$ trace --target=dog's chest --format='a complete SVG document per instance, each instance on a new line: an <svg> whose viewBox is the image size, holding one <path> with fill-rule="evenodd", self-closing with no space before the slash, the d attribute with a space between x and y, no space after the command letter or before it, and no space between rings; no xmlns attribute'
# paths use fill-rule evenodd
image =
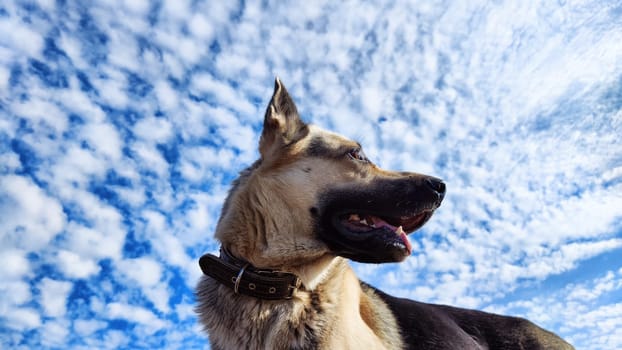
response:
<svg viewBox="0 0 622 350"><path fill-rule="evenodd" d="M291 301L265 301L241 295L235 295L230 289L220 286L210 278L205 277L200 281L197 291L198 306L197 311L202 322L206 327L212 347L216 349L232 349L245 348L268 349L320 349L326 346L325 341L331 339L331 331L334 327L335 316L334 305L331 301L322 299L319 293L309 293L303 300Z"/></svg>

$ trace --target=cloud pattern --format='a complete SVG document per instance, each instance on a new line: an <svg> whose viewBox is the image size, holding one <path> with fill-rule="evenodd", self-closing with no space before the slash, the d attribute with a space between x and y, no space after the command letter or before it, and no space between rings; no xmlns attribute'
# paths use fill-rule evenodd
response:
<svg viewBox="0 0 622 350"><path fill-rule="evenodd" d="M0 259L0 342L3 348L203 348L208 345L193 313L193 288L200 274L196 258L219 247L211 236L230 181L258 156L256 147L264 110L275 74L284 80L306 120L360 140L370 158L383 167L419 171L446 179L449 195L431 222L411 238L415 253L402 264L377 265L352 264L363 279L391 293L423 300L525 316L565 337L581 349L622 349L622 133L622 7L615 1L506 2L502 1L445 2L309 2L301 6L276 2L215 2L122 0L85 2L8 0L0 5Z"/></svg>

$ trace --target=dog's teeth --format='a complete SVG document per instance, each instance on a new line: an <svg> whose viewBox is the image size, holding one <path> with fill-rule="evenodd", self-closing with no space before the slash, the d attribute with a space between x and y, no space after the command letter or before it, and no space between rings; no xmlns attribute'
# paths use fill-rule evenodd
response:
<svg viewBox="0 0 622 350"><path fill-rule="evenodd" d="M400 236L405 233L403 230L402 226L400 226L396 229L395 233L399 236Z"/></svg>
<svg viewBox="0 0 622 350"><path fill-rule="evenodd" d="M368 223L366 219L363 219L359 221L359 223L364 225L368 226Z"/></svg>
<svg viewBox="0 0 622 350"><path fill-rule="evenodd" d="M370 221L369 226L370 226L374 228L376 227L376 221L373 216L369 216L368 219L369 223Z"/></svg>

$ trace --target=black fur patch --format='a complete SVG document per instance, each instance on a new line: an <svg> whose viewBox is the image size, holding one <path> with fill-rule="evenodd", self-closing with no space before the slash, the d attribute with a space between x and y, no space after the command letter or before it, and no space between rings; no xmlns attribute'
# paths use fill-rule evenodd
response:
<svg viewBox="0 0 622 350"><path fill-rule="evenodd" d="M325 142L323 138L319 137L314 137L310 141L306 151L306 155L310 157L330 157L330 158L334 157L336 152Z"/></svg>

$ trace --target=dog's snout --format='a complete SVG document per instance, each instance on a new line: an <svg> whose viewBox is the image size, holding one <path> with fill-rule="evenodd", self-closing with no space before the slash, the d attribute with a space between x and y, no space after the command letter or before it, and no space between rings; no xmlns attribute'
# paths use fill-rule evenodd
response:
<svg viewBox="0 0 622 350"><path fill-rule="evenodd" d="M427 177L425 181L429 188L433 190L437 195L438 197L438 203L440 204L444 197L446 189L446 187L445 183L441 180L436 178L431 177Z"/></svg>
<svg viewBox="0 0 622 350"><path fill-rule="evenodd" d="M440 194L444 194L445 192L445 184L442 180L434 178L428 178L427 177L426 182L430 188L431 188L436 192Z"/></svg>

